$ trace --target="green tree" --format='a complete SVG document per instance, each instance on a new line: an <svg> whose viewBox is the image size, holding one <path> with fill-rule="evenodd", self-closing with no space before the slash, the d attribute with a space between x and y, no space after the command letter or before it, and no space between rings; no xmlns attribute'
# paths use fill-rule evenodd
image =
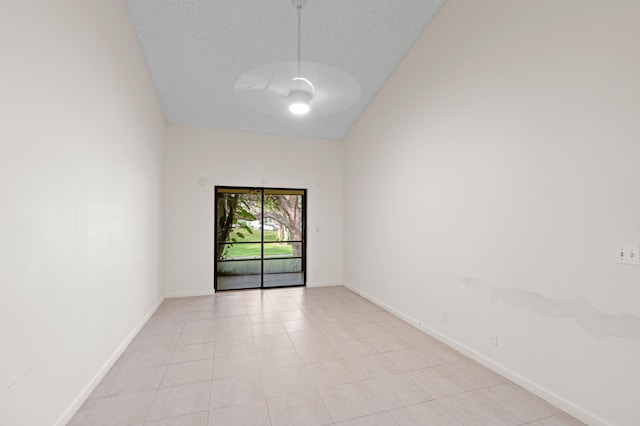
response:
<svg viewBox="0 0 640 426"><path fill-rule="evenodd" d="M291 194L265 194L264 211L264 218L269 218L275 220L288 234L289 240L296 241L302 241L302 236L303 232L302 225L302 196ZM293 244L293 256L301 256L301 244ZM281 234L282 238L286 235Z"/></svg>
<svg viewBox="0 0 640 426"><path fill-rule="evenodd" d="M257 220L251 212L255 207L255 197L247 196L249 194L225 193L218 193L216 201L217 205L217 219L216 252L216 258L220 260L224 259L228 250L238 239L234 237L229 240L229 237L233 228L241 228L234 234L239 238L245 239L245 235L242 231L252 235L254 231L245 222Z"/></svg>

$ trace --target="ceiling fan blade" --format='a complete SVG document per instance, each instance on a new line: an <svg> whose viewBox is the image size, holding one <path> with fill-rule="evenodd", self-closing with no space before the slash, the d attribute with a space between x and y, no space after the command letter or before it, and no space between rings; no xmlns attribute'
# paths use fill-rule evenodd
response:
<svg viewBox="0 0 640 426"><path fill-rule="evenodd" d="M236 82L234 87L236 95L239 99L252 108L270 115L287 117L291 115L288 109L287 97L292 89L292 80L297 77L301 77L307 80L313 85L314 93L309 103L311 110L306 116L316 117L332 115L345 110L355 104L361 96L361 87L358 81L346 72L326 65L310 62L301 62L300 67L300 75L298 75L298 62L289 61L272 63L258 67L240 76Z"/></svg>

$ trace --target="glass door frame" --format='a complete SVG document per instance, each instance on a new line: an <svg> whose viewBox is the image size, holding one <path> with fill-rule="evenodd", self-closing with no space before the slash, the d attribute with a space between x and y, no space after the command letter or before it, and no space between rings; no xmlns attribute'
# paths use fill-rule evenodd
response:
<svg viewBox="0 0 640 426"><path fill-rule="evenodd" d="M213 234L214 248L213 252L214 256L213 272L214 276L214 292L259 289L302 287L306 286L307 280L306 268L307 264L306 248L307 242L307 189L301 188L285 188L233 186L216 185L214 189L214 236ZM261 226L260 233L260 241L255 243L261 244L261 252L260 259L256 259L261 261L260 276L260 287L251 287L243 289L218 289L218 263L217 248L219 244L225 244L229 242L218 242L218 194L220 190L227 192L237 190L240 192L259 192L261 196L260 221ZM269 286L265 287L264 276L265 278L264 266L265 258L264 251L265 243L271 242L265 242L264 231L264 205L265 191L271 191L284 192L291 191L292 193L301 192L302 198L302 218L301 222L302 232L301 231L302 240L290 240L286 242L301 244L301 265L302 283L298 284L275 286ZM291 257L295 259L299 257Z"/></svg>

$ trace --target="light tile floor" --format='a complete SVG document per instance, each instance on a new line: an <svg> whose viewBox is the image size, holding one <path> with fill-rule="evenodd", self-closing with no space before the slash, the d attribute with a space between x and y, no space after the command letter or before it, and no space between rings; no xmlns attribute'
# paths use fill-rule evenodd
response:
<svg viewBox="0 0 640 426"><path fill-rule="evenodd" d="M209 296L165 300L68 425L227 426L335 425L346 426L489 425L574 426L582 423L502 377L469 359L343 287L258 290L219 293Z"/></svg>

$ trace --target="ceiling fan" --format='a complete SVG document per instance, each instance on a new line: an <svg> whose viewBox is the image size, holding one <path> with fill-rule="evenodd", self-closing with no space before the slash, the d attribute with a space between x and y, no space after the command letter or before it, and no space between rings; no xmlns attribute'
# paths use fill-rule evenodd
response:
<svg viewBox="0 0 640 426"><path fill-rule="evenodd" d="M347 72L327 65L301 60L301 12L307 0L291 0L297 11L297 61L276 62L258 67L243 74L237 79L234 88L237 97L250 107L267 114L284 117L299 116L319 117L336 114L354 105L361 96L361 87L359 82Z"/></svg>

